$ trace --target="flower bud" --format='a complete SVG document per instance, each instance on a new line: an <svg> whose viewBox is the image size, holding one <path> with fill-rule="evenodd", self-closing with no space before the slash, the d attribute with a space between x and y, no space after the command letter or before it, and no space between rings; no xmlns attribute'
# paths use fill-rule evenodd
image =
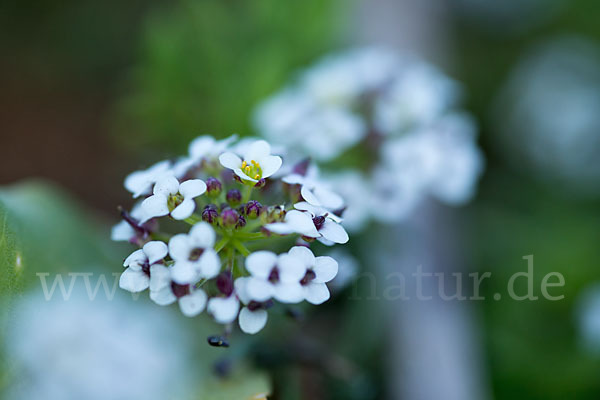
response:
<svg viewBox="0 0 600 400"><path fill-rule="evenodd" d="M233 292L234 287L232 275L230 271L224 271L217 276L216 280L216 284L219 291L226 296L229 297Z"/></svg>
<svg viewBox="0 0 600 400"><path fill-rule="evenodd" d="M240 229L247 225L246 224L246 219L241 215L239 215L238 221L235 227L237 228L235 229Z"/></svg>
<svg viewBox="0 0 600 400"><path fill-rule="evenodd" d="M221 213L221 219L223 227L230 228L232 228L236 226L239 220L240 216L238 212L233 209L229 208L225 208Z"/></svg>
<svg viewBox="0 0 600 400"><path fill-rule="evenodd" d="M269 206L264 214L263 212L263 218L265 223L269 223L282 222L284 219L286 214L285 209L281 206L270 206L270 208Z"/></svg>
<svg viewBox="0 0 600 400"><path fill-rule="evenodd" d="M262 209L262 206L258 201L252 200L247 203L246 203L244 207L244 211L247 217L251 219L253 219L257 218L260 214Z"/></svg>
<svg viewBox="0 0 600 400"><path fill-rule="evenodd" d="M211 224L217 223L218 213L215 205L210 204L206 206L202 212L202 220Z"/></svg>
<svg viewBox="0 0 600 400"><path fill-rule="evenodd" d="M219 196L222 190L222 186L221 182L217 179L213 177L211 177L206 180L207 191L207 195L210 197L214 197L212 198Z"/></svg>
<svg viewBox="0 0 600 400"><path fill-rule="evenodd" d="M256 188L261 188L265 186L266 184L266 180L263 178L262 178L253 186Z"/></svg>
<svg viewBox="0 0 600 400"><path fill-rule="evenodd" d="M237 189L232 189L228 191L226 195L226 199L229 205L233 207L238 206L241 202L242 197L241 192Z"/></svg>

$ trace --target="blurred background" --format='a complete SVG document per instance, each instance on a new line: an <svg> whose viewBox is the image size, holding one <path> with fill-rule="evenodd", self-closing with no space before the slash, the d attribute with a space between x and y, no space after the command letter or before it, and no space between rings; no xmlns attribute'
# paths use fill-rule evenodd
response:
<svg viewBox="0 0 600 400"><path fill-rule="evenodd" d="M205 393L222 391L226 399L243 398L235 391L272 384L275 399L596 399L600 397L600 271L598 267L600 223L600 3L590 0L431 0L179 1L39 1L35 5L12 2L0 6L1 45L5 49L0 66L0 198L4 222L0 279L3 347L0 369L0 390L9 398L102 398L191 398L214 398ZM38 272L121 272L120 262L129 248L109 243L109 227L118 221L117 205L131 206L131 200L121 184L127 173L158 160L183 153L191 139L201 134L254 136L250 116L256 104L285 85L295 73L329 52L362 44L383 44L420 55L463 84L466 109L475 115L487 167L470 205L454 209L431 201L417 211L413 219L386 236L373 228L352 243L353 252L362 259L360 271L374 271L381 280L399 260L412 266L429 264L432 270L494 273L480 288L485 301L448 305L423 305L364 298L352 299L353 291L364 289L360 280L300 323L284 320L267 328L268 332L229 350L206 348L205 338L217 329L206 319L187 320L117 291L118 307L83 301L74 310L61 303L35 302L41 294ZM563 301L493 300L513 274L525 270L527 255L535 255L535 288L547 272L559 272L564 276ZM369 261L369 244L384 236L393 259ZM229 371L232 364L244 364L233 372L235 379L223 383L214 377Z"/></svg>

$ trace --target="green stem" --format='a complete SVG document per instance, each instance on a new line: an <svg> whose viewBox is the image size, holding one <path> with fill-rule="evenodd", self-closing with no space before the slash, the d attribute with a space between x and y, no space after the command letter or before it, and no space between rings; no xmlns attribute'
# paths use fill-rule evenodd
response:
<svg viewBox="0 0 600 400"><path fill-rule="evenodd" d="M262 239L266 237L262 232L239 232L235 233L235 238L240 240L243 241L247 241L258 240Z"/></svg>
<svg viewBox="0 0 600 400"><path fill-rule="evenodd" d="M247 185L244 187L244 191L243 195L242 200L243 203L247 203L250 199L252 191L254 187L254 186Z"/></svg>
<svg viewBox="0 0 600 400"><path fill-rule="evenodd" d="M221 239L215 246L215 250L217 253L221 251L229 242L230 241L230 237L223 236Z"/></svg>
<svg viewBox="0 0 600 400"><path fill-rule="evenodd" d="M200 215L196 214L192 214L192 215L183 221L191 225L194 225L199 222L202 221L202 217Z"/></svg>
<svg viewBox="0 0 600 400"><path fill-rule="evenodd" d="M231 243L232 243L235 249L240 252L243 256L247 257L250 253L250 251L237 239L232 239Z"/></svg>

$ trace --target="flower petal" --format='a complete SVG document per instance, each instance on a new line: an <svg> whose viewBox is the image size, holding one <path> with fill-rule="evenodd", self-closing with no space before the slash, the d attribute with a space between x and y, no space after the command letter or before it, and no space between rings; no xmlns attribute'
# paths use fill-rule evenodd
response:
<svg viewBox="0 0 600 400"><path fill-rule="evenodd" d="M129 267L135 270L140 270L142 265L146 263L147 257L145 253L142 249L138 249L129 255L124 261L123 266L125 267Z"/></svg>
<svg viewBox="0 0 600 400"><path fill-rule="evenodd" d="M289 184L304 184L305 180L305 177L299 174L291 174L282 178L282 181Z"/></svg>
<svg viewBox="0 0 600 400"><path fill-rule="evenodd" d="M285 222L286 223L294 227L295 232L311 237L319 237L320 235L315 226L312 219L311 215L297 210L291 210L286 213Z"/></svg>
<svg viewBox="0 0 600 400"><path fill-rule="evenodd" d="M280 169L281 165L282 165L282 161L281 157L277 156L268 156L263 158L259 161L261 168L262 174L261 178L267 178L271 176Z"/></svg>
<svg viewBox="0 0 600 400"><path fill-rule="evenodd" d="M240 329L244 332L248 334L255 334L264 328L266 324L268 317L267 311L262 309L251 311L245 306L241 311L239 315L239 323Z"/></svg>
<svg viewBox="0 0 600 400"><path fill-rule="evenodd" d="M309 186L305 185L304 184L301 188L301 194L303 199L308 203L314 206L321 206L321 202L320 202L318 197L314 194Z"/></svg>
<svg viewBox="0 0 600 400"><path fill-rule="evenodd" d="M189 145L188 150L191 157L199 161L209 153L215 144L215 139L211 136L207 135L203 135L194 139Z"/></svg>
<svg viewBox="0 0 600 400"><path fill-rule="evenodd" d="M236 296L230 296L226 298L219 297L211 298L208 302L207 310L214 318L217 323L224 324L230 323L235 320L238 314L239 308L239 302Z"/></svg>
<svg viewBox="0 0 600 400"><path fill-rule="evenodd" d="M141 205L143 211L145 215L141 223L145 222L151 218L164 216L169 214L169 210L167 202L167 196L160 194L156 195L153 195L145 199L144 200Z"/></svg>
<svg viewBox="0 0 600 400"><path fill-rule="evenodd" d="M171 215L174 219L179 220L183 220L191 216L195 210L196 204L193 198L189 198L183 200L180 204L171 211Z"/></svg>
<svg viewBox="0 0 600 400"><path fill-rule="evenodd" d="M128 268L121 274L119 281L119 286L123 289L133 293L137 293L143 291L149 287L149 278L143 271L139 270L138 271Z"/></svg>
<svg viewBox="0 0 600 400"><path fill-rule="evenodd" d="M280 283L274 286L274 295L275 299L282 303L291 304L299 303L304 300L304 290L302 285L298 282L294 283Z"/></svg>
<svg viewBox="0 0 600 400"><path fill-rule="evenodd" d="M199 196L206 192L207 187L204 181L197 179L191 179L193 180L188 180L180 184L179 188L179 192L185 199L192 198Z"/></svg>
<svg viewBox="0 0 600 400"><path fill-rule="evenodd" d="M325 283L318 283L312 282L305 286L304 287L304 294L306 301L312 304L317 305L322 304L330 298L330 294L328 289Z"/></svg>
<svg viewBox="0 0 600 400"><path fill-rule="evenodd" d="M179 181L173 175L169 175L164 177L157 181L154 187L153 192L155 194L162 194L166 196L178 193L179 187Z"/></svg>
<svg viewBox="0 0 600 400"><path fill-rule="evenodd" d="M198 279L198 273L193 263L186 261L178 261L171 267L170 271L172 280L177 283L182 285L195 283Z"/></svg>
<svg viewBox="0 0 600 400"><path fill-rule="evenodd" d="M172 259L179 261L188 260L193 249L193 245L190 243L189 236L185 234L177 234L172 237L169 241L169 253Z"/></svg>
<svg viewBox="0 0 600 400"><path fill-rule="evenodd" d="M234 168L234 173L243 180L246 181L258 182L257 180L245 174L240 168L236 168L235 170Z"/></svg>
<svg viewBox="0 0 600 400"><path fill-rule="evenodd" d="M237 168L240 168L242 164L242 160L238 156L231 152L227 152L225 153L224 153L219 156L219 160L222 166L229 169L233 170Z"/></svg>
<svg viewBox="0 0 600 400"><path fill-rule="evenodd" d="M150 291L150 299L158 305L163 306L169 305L173 303L177 300L176 296L173 293L170 285L165 286L159 290L155 291Z"/></svg>
<svg viewBox="0 0 600 400"><path fill-rule="evenodd" d="M343 244L349 242L349 237L347 233L343 227L339 224L329 219L326 219L322 227L319 231L324 238L338 244Z"/></svg>
<svg viewBox="0 0 600 400"><path fill-rule="evenodd" d="M168 245L161 241L152 241L147 243L143 247L143 251L147 257L150 264L153 264L160 260L164 259L168 253Z"/></svg>
<svg viewBox="0 0 600 400"><path fill-rule="evenodd" d="M212 249L206 249L199 260L198 268L201 277L206 279L210 279L216 277L219 273L221 268L221 264L220 259L216 252Z"/></svg>
<svg viewBox="0 0 600 400"><path fill-rule="evenodd" d="M264 279L268 278L271 271L277 262L277 256L275 253L268 251L258 251L253 253L252 253L247 257L245 265L248 272L254 276Z"/></svg>
<svg viewBox="0 0 600 400"><path fill-rule="evenodd" d="M266 141L262 140L257 140L249 145L249 146L243 155L245 161L249 162L252 160L258 161L270 155L271 149L270 145Z"/></svg>
<svg viewBox="0 0 600 400"><path fill-rule="evenodd" d="M344 200L341 196L334 192L321 186L316 186L318 187L313 188L312 193L317 197L320 204L323 207L330 210L336 210L341 209L344 205Z"/></svg>
<svg viewBox="0 0 600 400"><path fill-rule="evenodd" d="M239 277L241 278L237 278L234 282L234 287L235 293L241 302L245 304L248 304L251 300L248 294L247 293L247 289L246 289L248 281L252 278L246 277Z"/></svg>
<svg viewBox="0 0 600 400"><path fill-rule="evenodd" d="M331 257L327 256L316 257L316 262L313 270L316 276L313 282L319 283L323 283L328 282L335 278L337 274L338 270L338 262Z"/></svg>
<svg viewBox="0 0 600 400"><path fill-rule="evenodd" d="M188 235L192 238L191 242L194 247L206 248L210 248L214 246L216 235L214 230L210 224L206 222L202 221L203 222L196 223L191 229Z"/></svg>
<svg viewBox="0 0 600 400"><path fill-rule="evenodd" d="M268 300L273 296L274 289L272 284L267 281L266 280L254 277L251 277L247 282L246 287L246 291L249 298L256 301L261 302Z"/></svg>
<svg viewBox="0 0 600 400"><path fill-rule="evenodd" d="M136 232L131 226L130 224L125 221L121 221L112 227L111 232L111 240L116 241L128 241L136 236Z"/></svg>
<svg viewBox="0 0 600 400"><path fill-rule="evenodd" d="M159 264L155 264L150 267L150 283L149 285L150 291L157 291L162 289L166 287L170 287L171 279L171 274L169 268Z"/></svg>
<svg viewBox="0 0 600 400"><path fill-rule="evenodd" d="M279 274L279 278L282 283L298 283L303 278L306 273L306 267L303 261L292 255L286 253L279 256L277 262Z"/></svg>
<svg viewBox="0 0 600 400"><path fill-rule="evenodd" d="M311 250L304 246L293 246L288 252L289 255L301 261L305 268L313 268L315 264L315 257Z"/></svg>
<svg viewBox="0 0 600 400"><path fill-rule="evenodd" d="M193 317L199 315L204 309L206 305L207 301L207 296L205 292L201 289L197 289L189 294L184 296L179 299L179 303L180 309L183 314L188 317Z"/></svg>

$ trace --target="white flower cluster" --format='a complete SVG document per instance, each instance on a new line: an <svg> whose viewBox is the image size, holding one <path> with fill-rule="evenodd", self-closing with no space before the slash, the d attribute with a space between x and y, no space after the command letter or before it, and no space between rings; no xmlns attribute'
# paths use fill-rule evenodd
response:
<svg viewBox="0 0 600 400"><path fill-rule="evenodd" d="M131 292L139 292L149 289L151 299L161 306L177 302L183 314L192 318L206 309L217 322L228 326L238 318L241 330L252 335L262 329L267 321L267 310L275 300L285 304L299 303L305 300L313 304L321 304L330 298L326 284L336 276L339 266L333 258L325 256L315 257L310 248L311 243L318 241L328 246L346 243L349 238L336 211L344 207L344 200L315 177L308 178L296 173L274 178L282 166L282 157L271 154L271 146L264 140L239 140L234 137L219 141L205 135L191 142L188 156L172 162L163 161L145 170L132 173L125 180L125 187L137 198L144 198L129 213L122 211L123 220L113 228L112 239L128 241L139 246L124 262L126 269L120 279L120 287ZM163 231L162 221L167 219L192 226L186 233ZM278 255L270 251L274 243L281 240L292 242L289 252Z"/></svg>
<svg viewBox="0 0 600 400"><path fill-rule="evenodd" d="M406 216L424 196L431 195L447 203L454 204L465 202L472 196L477 179L482 170L483 158L477 147L475 127L470 117L457 109L460 91L458 85L431 65L414 59L398 57L394 52L379 48L365 48L334 55L326 58L301 74L297 82L276 94L259 105L254 116L254 123L257 130L271 141L288 146L301 154L323 162L354 161L355 168L342 171L339 167L327 178L348 202L344 223L349 229L358 230L371 218L388 223L396 222Z"/></svg>

